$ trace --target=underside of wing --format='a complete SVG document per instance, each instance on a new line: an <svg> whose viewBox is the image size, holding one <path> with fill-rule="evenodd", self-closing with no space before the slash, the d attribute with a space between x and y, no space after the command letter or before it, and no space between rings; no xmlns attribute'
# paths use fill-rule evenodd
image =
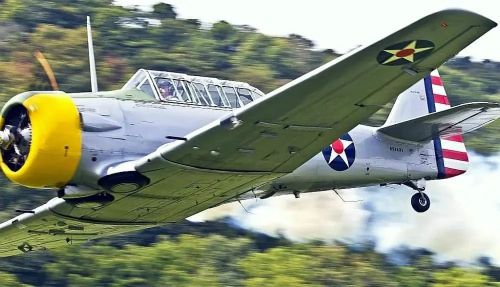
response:
<svg viewBox="0 0 500 287"><path fill-rule="evenodd" d="M128 232L148 227L144 225L96 224L89 222L85 222L59 214L53 210L60 208L76 208L72 205L68 204L64 199L56 198L43 205L33 210L28 211L12 219L0 224L0 257L5 257L35 251L47 250L74 244L80 244L89 240L101 237Z"/></svg>
<svg viewBox="0 0 500 287"><path fill-rule="evenodd" d="M291 82L228 116L200 129L173 143L160 147L157 152L147 157L137 165L137 170L150 170L148 162L158 156L167 161L185 166L211 170L242 172L264 172L289 173L313 156L334 139L347 132L376 112L378 109L496 25L491 20L470 12L459 10L446 10L428 16L389 36L367 47L351 53L333 61Z"/></svg>
<svg viewBox="0 0 500 287"><path fill-rule="evenodd" d="M500 117L500 104L496 103L467 103L442 111L433 113L420 117L392 125L383 127L378 130L380 132L391 137L407 141L420 142L425 142L430 140L437 136L450 136L464 134L475 130L492 122Z"/></svg>

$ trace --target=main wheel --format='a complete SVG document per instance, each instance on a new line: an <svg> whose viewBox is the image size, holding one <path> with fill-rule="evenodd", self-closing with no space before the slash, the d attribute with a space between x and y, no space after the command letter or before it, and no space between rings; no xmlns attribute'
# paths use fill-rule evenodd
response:
<svg viewBox="0 0 500 287"><path fill-rule="evenodd" d="M421 193L417 193L413 195L411 199L411 204L413 208L415 211L420 213L424 212L428 210L430 206L430 200L428 196L424 193L420 194Z"/></svg>

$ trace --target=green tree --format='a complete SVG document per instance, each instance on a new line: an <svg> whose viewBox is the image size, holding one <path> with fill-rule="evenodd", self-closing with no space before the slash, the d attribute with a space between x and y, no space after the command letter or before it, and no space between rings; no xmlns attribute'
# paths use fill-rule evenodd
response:
<svg viewBox="0 0 500 287"><path fill-rule="evenodd" d="M71 29L67 29L51 25L39 25L31 35L30 40L32 47L41 50L51 65L59 84L60 89L67 92L84 91L89 90L90 84L89 78L87 45L85 28ZM35 90L40 88L39 84L34 83L31 89ZM35 78L45 80L43 74L37 74Z"/></svg>
<svg viewBox="0 0 500 287"><path fill-rule="evenodd" d="M153 10L152 14L156 17L161 20L166 19L176 19L177 15L172 5L165 3L159 3L154 5L153 6Z"/></svg>
<svg viewBox="0 0 500 287"><path fill-rule="evenodd" d="M50 276L49 284L67 286L93 285L98 286L104 285L117 286L210 286L231 285L239 280L236 264L237 260L252 251L251 243L248 239L242 238L234 240L219 236L211 236L203 238L189 235L182 235L176 240L165 240L149 247L129 245L122 249L98 245L87 248L62 249L56 252L54 261L46 265L45 270Z"/></svg>
<svg viewBox="0 0 500 287"><path fill-rule="evenodd" d="M454 267L456 268L452 268L434 273L434 283L431 285L434 287L464 287L487 286L489 281L488 276L482 274L476 271L472 270L467 270L460 268Z"/></svg>
<svg viewBox="0 0 500 287"><path fill-rule="evenodd" d="M222 41L230 39L236 35L237 31L232 25L225 21L219 21L213 25L210 31L214 39L218 41Z"/></svg>
<svg viewBox="0 0 500 287"><path fill-rule="evenodd" d="M47 1L25 0L21 1L13 0L5 0L0 11L0 22L15 22L20 24L30 30L41 24L48 24L57 25L66 28L75 28L84 24L86 15L93 15L93 12L110 7L117 7L111 5L113 1L109 0L101 1L97 0L75 1L55 0Z"/></svg>
<svg viewBox="0 0 500 287"><path fill-rule="evenodd" d="M5 287L27 287L30 285L27 285L20 283L16 277L16 276L13 275L8 273L2 272L0 270L0 286Z"/></svg>
<svg viewBox="0 0 500 287"><path fill-rule="evenodd" d="M310 256L302 246L286 248L274 248L263 253L254 253L243 259L239 262L240 270L246 275L244 282L245 286L321 286L318 284L314 284L315 272L318 266L314 257Z"/></svg>

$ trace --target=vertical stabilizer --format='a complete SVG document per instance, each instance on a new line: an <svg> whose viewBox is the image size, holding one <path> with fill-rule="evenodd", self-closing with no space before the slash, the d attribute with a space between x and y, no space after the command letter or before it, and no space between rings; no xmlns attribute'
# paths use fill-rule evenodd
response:
<svg viewBox="0 0 500 287"><path fill-rule="evenodd" d="M90 72L91 84L91 91L93 92L98 92L97 77L95 63L94 53L91 28L90 19L89 15L88 17L87 15L87 35L88 39L89 59Z"/></svg>
<svg viewBox="0 0 500 287"><path fill-rule="evenodd" d="M422 116L423 116L429 113L427 101L426 91L423 78L398 96L390 113L384 125L384 126L388 126Z"/></svg>

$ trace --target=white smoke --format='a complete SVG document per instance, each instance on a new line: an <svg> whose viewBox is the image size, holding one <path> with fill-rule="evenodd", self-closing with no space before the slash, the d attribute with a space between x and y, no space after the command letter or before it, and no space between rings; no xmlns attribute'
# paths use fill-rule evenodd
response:
<svg viewBox="0 0 500 287"><path fill-rule="evenodd" d="M490 157L483 157L472 154L469 170L466 174L455 178L439 181L430 182L427 188L427 192L431 198L432 203L429 211L423 214L415 214L408 206L408 196L401 196L402 192L396 196L383 192L371 197L374 205L374 214L376 219L371 230L377 241L377 248L381 251L388 251L393 248L403 245L416 248L425 248L434 252L438 255L438 259L468 262L472 262L482 256L491 257L494 264L500 265L500 228L498 220L500 219L500 198L498 178L500 174L500 156ZM390 200L391 204L383 203Z"/></svg>
<svg viewBox="0 0 500 287"><path fill-rule="evenodd" d="M483 256L490 257L493 264L500 265L500 185L497 178L500 174L500 156L488 157L470 154L471 164L466 174L452 179L428 182L427 192L431 199L431 208L426 213L420 214L414 212L410 205L411 189L403 186L354 189L342 191L343 197L349 199L363 199L363 203L345 203L331 191L301 195L301 199L296 199L292 196L285 196L256 201L252 200L242 202L248 212L237 202L205 211L190 218L194 221L204 221L230 216L239 226L271 235L282 235L294 241L306 241L316 239L332 242L338 240L346 242L362 242L368 239L375 239L377 251L387 252L402 246L413 248L424 248L437 254L437 260L449 260L470 263Z"/></svg>
<svg viewBox="0 0 500 287"><path fill-rule="evenodd" d="M196 215L189 219L199 221L219 218L225 216L231 216L242 227L265 233L273 236L282 235L294 241L319 240L329 241L338 240L350 241L360 236L361 228L369 215L368 211L360 208L360 204L355 205L343 204L333 192L322 192L310 194L302 194L299 200L290 195L256 201L249 200L242 202L245 209L238 203L229 204L224 208L227 213L221 212L217 209L209 210Z"/></svg>

